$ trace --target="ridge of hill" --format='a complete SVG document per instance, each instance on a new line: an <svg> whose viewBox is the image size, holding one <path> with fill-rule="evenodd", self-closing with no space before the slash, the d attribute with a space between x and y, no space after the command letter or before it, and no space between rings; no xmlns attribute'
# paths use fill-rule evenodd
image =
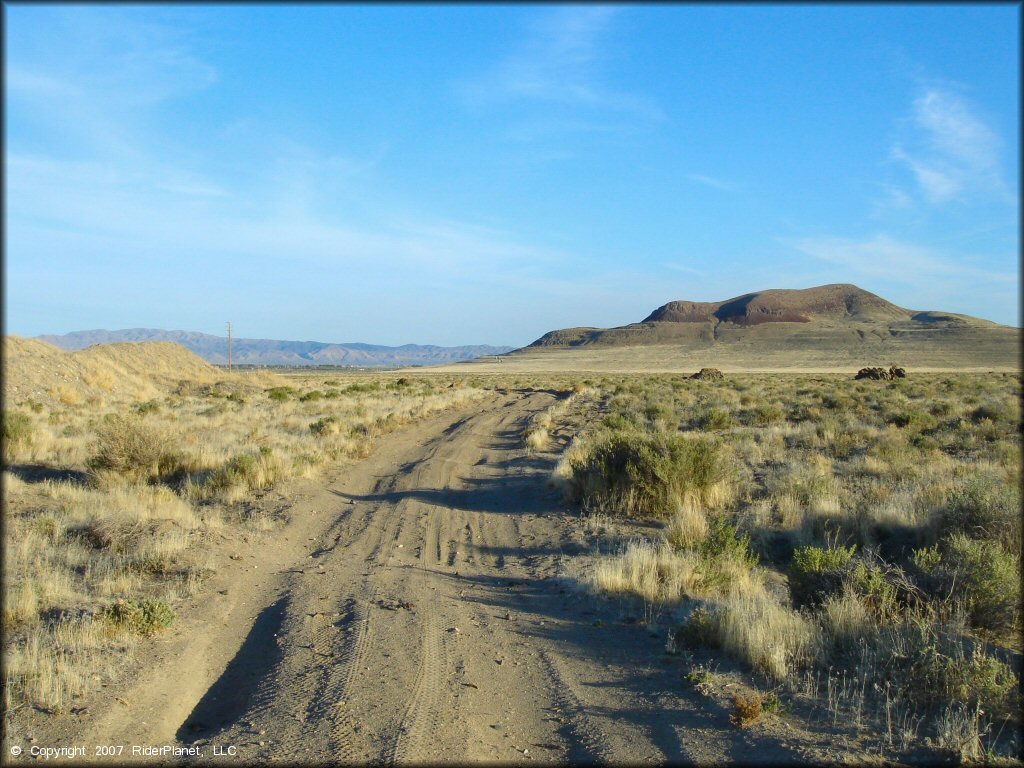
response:
<svg viewBox="0 0 1024 768"><path fill-rule="evenodd" d="M841 317L854 320L908 320L913 314L876 295L850 284L832 284L808 289L771 289L747 294L720 302L673 301L657 309L641 322L731 322L741 325L754 325L771 322L811 322L813 317Z"/></svg>
<svg viewBox="0 0 1024 768"><path fill-rule="evenodd" d="M456 362L509 352L512 346L468 345L452 347L409 344L398 346L389 346L360 343L330 343L326 342L236 338L232 342L232 360L238 365L279 365L300 366L329 365L379 367L425 365ZM79 331L61 335L46 335L34 337L68 351L81 350L94 345L127 342L172 341L180 344L210 363L224 365L228 364L228 338L196 332L135 328L133 329Z"/></svg>
<svg viewBox="0 0 1024 768"><path fill-rule="evenodd" d="M613 328L577 327L553 330L508 357L554 363L557 356L561 365L582 364L581 354L570 364L571 352L585 349L594 366L630 367L630 356L639 367L692 366L698 361L740 369L808 368L827 369L866 365L887 365L894 361L921 367L1020 369L1020 329L957 313L905 309L852 284L832 284L805 289L767 289L716 302L671 301L653 311L643 321Z"/></svg>
<svg viewBox="0 0 1024 768"><path fill-rule="evenodd" d="M5 336L3 340L4 394L7 403L29 398L39 401L59 401L70 405L93 398L108 396L144 400L161 396L183 380L212 383L224 376L222 372L182 346L171 342L117 343L94 346L83 350L68 352L39 339Z"/></svg>

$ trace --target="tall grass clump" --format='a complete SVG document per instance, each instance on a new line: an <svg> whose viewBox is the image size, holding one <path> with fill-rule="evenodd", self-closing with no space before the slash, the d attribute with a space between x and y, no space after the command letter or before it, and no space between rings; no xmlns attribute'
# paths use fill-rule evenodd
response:
<svg viewBox="0 0 1024 768"><path fill-rule="evenodd" d="M251 491L264 490L272 487L287 476L287 468L271 450L263 450L255 454L249 453L239 454L233 457L209 476L195 494L200 498L217 497L229 504L237 501Z"/></svg>
<svg viewBox="0 0 1024 768"><path fill-rule="evenodd" d="M653 542L645 540L636 540L629 543L617 557L600 559L590 576L592 585L599 591L614 595L629 595L637 597L650 604L678 602L700 591L699 587L701 580L698 557L692 553L679 553L664 542Z"/></svg>
<svg viewBox="0 0 1024 768"><path fill-rule="evenodd" d="M821 637L817 626L796 611L779 604L766 594L734 594L726 597L717 610L712 613L711 632L712 644L722 648L727 654L776 682L787 680L796 670L808 666L816 652Z"/></svg>
<svg viewBox="0 0 1024 768"><path fill-rule="evenodd" d="M149 480L168 475L178 469L180 457L172 439L164 430L144 422L139 416L108 415L96 429L96 438L92 454L85 464L95 474L111 474L135 480Z"/></svg>

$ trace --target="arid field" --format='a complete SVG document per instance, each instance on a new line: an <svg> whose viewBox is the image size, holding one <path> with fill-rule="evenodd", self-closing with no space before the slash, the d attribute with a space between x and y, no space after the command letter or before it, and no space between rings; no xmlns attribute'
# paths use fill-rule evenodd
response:
<svg viewBox="0 0 1024 768"><path fill-rule="evenodd" d="M701 363L645 372L580 371L549 355L544 366L513 360L394 372L230 372L210 366L174 344L117 344L67 354L40 342L5 339L4 422L4 751L83 745L86 760L109 762L212 760L218 748L243 761L338 762L751 763L1017 761L1020 754L1021 377L1017 372L916 370L891 381L853 380L857 365L777 372L727 370L723 378L691 379ZM131 751L145 745L177 749L162 756ZM658 369L657 355L634 367Z"/></svg>

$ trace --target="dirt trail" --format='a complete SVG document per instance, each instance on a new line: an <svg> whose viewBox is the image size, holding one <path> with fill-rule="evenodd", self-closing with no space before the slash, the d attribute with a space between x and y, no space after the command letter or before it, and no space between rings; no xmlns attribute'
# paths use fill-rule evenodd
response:
<svg viewBox="0 0 1024 768"><path fill-rule="evenodd" d="M792 761L800 758L778 741L728 727L728 712L681 688L678 669L658 661L659 640L640 628L597 620L602 606L558 576L565 557L585 551L579 527L546 483L555 455L528 456L522 439L529 417L554 403L555 394L534 391L497 394L462 411L450 411L382 439L375 455L325 483L309 483L297 498L289 499L291 521L275 539L226 555L207 598L141 661L130 680L92 706L100 714L79 720L60 743L199 746L207 760L215 748L235 747L236 760L302 762L653 762Z"/></svg>

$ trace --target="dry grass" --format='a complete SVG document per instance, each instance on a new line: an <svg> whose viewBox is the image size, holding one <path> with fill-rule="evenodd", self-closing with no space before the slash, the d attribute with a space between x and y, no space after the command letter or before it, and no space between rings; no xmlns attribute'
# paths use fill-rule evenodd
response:
<svg viewBox="0 0 1024 768"><path fill-rule="evenodd" d="M524 433L524 440L530 452L547 450L552 442L551 433L559 419L563 418L572 406L581 392L588 392L586 388L581 385L575 385L574 389L568 394L560 398L548 408L532 417Z"/></svg>
<svg viewBox="0 0 1024 768"><path fill-rule="evenodd" d="M608 376L595 383L600 406L591 428L576 436L554 471L554 482L572 488L574 473L608 432L627 435L630 445L660 445L678 439L717 439L732 464L727 492L713 503L679 494L658 540L637 541L595 562L588 581L599 593L636 598L684 614L696 603L706 607L691 614L679 632L694 641L718 649L762 677L808 699L836 722L846 720L863 729L880 729L880 750L897 754L915 749L927 738L968 758L1004 753L1013 746L992 727L1018 677L1000 658L1020 648L1021 615L1019 602L1021 437L1020 377L1014 375L916 374L894 383L863 382L837 376L733 376L720 383L691 382L678 376ZM761 558L757 567L740 555L744 540ZM827 552L853 553L831 565ZM816 552L822 563L800 576ZM738 530L723 537L722 517ZM620 471L612 460L597 473ZM985 702L980 711L956 703ZM629 478L663 477L635 471ZM794 555L805 553L796 571ZM790 597L805 607L794 611ZM587 479L600 489L602 478Z"/></svg>
<svg viewBox="0 0 1024 768"><path fill-rule="evenodd" d="M699 556L692 552L678 553L668 545L641 540L629 543L624 551L618 557L601 559L596 565L592 575L592 583L600 591L611 594L635 595L649 603L677 602L700 591L701 578Z"/></svg>
<svg viewBox="0 0 1024 768"><path fill-rule="evenodd" d="M814 655L819 638L816 626L799 614L764 595L732 593L722 602L717 621L717 643L727 654L761 672L774 681L786 680L794 671L807 664Z"/></svg>
<svg viewBox="0 0 1024 768"><path fill-rule="evenodd" d="M690 502L688 503L680 503L678 510L669 521L665 531L665 536L669 544L676 550L693 549L706 539L709 529L706 510L696 503Z"/></svg>

